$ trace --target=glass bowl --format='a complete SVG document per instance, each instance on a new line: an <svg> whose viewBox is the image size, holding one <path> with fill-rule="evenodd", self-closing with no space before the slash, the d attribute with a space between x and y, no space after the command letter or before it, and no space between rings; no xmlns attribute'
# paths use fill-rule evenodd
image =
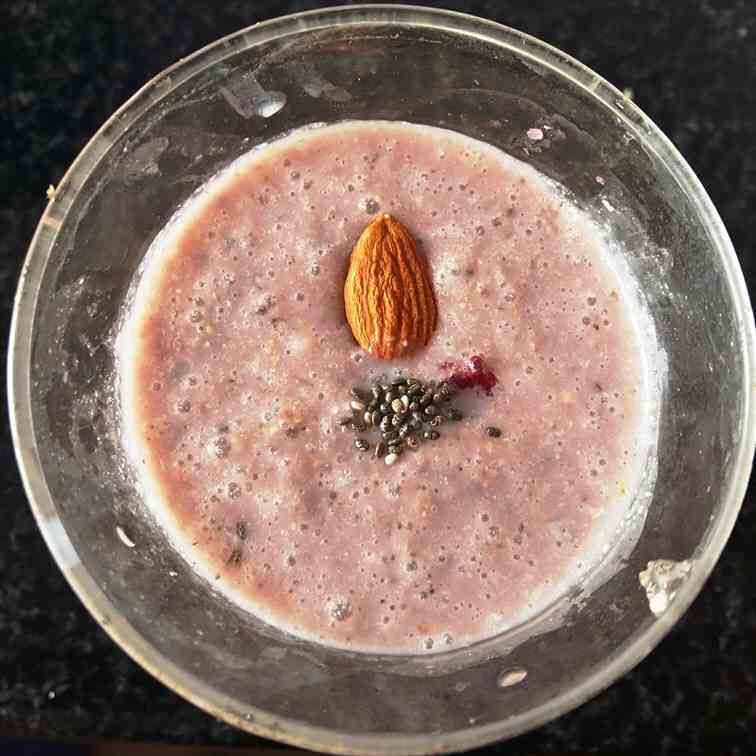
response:
<svg viewBox="0 0 756 756"><path fill-rule="evenodd" d="M678 620L703 586L733 526L748 482L754 448L753 386L754 322L743 278L725 228L701 185L674 147L636 107L596 74L555 49L514 30L457 13L401 6L353 6L288 16L232 34L174 65L149 82L109 119L70 167L41 218L21 276L12 329L9 380L13 437L28 497L48 546L74 590L105 630L143 667L194 704L242 729L304 747L337 753L415 754L464 750L524 732L584 702L643 659ZM307 123L369 118L405 120L450 128L500 147L559 181L582 206L611 228L641 289L668 366L660 404L657 482L637 542L593 590L577 585L565 615L540 617L533 625L461 651L413 658L346 653L280 635L226 601L195 576L145 515L121 444L114 365L114 339L127 291L144 253L174 210L211 176L251 147ZM530 128L546 129L547 138L536 142L526 136Z"/></svg>

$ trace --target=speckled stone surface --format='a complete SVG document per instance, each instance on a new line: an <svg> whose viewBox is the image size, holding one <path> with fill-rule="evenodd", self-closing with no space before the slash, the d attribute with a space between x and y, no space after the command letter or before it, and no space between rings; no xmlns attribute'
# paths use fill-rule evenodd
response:
<svg viewBox="0 0 756 756"><path fill-rule="evenodd" d="M242 2L204 3L144 2L114 3L97 0L51 0L44 2L5 0L0 5L0 231L0 358L4 363L12 298L24 253L45 202L45 187L58 179L95 129L140 85L170 63L219 37L268 17L320 5L314 2ZM445 6L501 21L529 32L574 55L620 87L631 87L639 104L681 148L716 203L731 234L751 288L756 287L756 145L756 6L752 0L546 2L542 0L512 0L505 2L448 2ZM13 456L7 422L0 423L0 492L3 516L0 531L0 736L76 737L214 744L263 743L210 718L154 681L111 642L83 609L49 556L26 503ZM582 708L538 730L492 750L515 754L577 753L750 754L756 751L756 504L750 491L736 529L708 585L680 624L638 668Z"/></svg>

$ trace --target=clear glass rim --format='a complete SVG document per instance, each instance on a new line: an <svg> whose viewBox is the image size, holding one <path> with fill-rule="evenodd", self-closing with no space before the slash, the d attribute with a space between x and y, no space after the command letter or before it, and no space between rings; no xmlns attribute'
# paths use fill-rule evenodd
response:
<svg viewBox="0 0 756 756"><path fill-rule="evenodd" d="M44 211L29 248L15 298L8 359L8 392L12 439L27 496L45 541L73 590L106 632L138 663L161 682L208 713L248 732L305 748L334 753L377 754L424 754L466 750L530 730L587 701L641 661L665 636L691 604L711 572L734 526L749 480L756 441L756 418L750 389L746 392L742 425L722 514L712 523L707 544L670 608L627 646L574 688L529 711L500 721L442 734L349 734L274 715L232 699L162 656L125 620L81 564L55 510L40 461L32 419L30 373L34 322L39 284L58 233L81 186L112 144L148 109L186 79L241 50L285 36L343 25L393 24L399 26L428 26L495 44L549 68L602 101L645 146L657 153L691 201L710 234L724 267L728 287L736 307L745 386L752 387L756 339L753 314L744 278L727 231L701 183L675 147L642 111L596 73L564 53L535 38L500 24L456 12L403 5L354 5L311 11L276 18L225 36L164 70L141 88L107 120L73 162Z"/></svg>

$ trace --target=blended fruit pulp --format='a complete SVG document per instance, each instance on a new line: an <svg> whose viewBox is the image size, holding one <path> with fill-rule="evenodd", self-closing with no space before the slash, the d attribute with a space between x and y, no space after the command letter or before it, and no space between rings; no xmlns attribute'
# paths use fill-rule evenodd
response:
<svg viewBox="0 0 756 756"><path fill-rule="evenodd" d="M610 245L595 225L544 176L489 145L447 130L402 123L364 121L300 129L237 160L187 203L152 245L119 341L124 431L149 505L187 560L220 590L270 624L301 637L341 648L401 654L448 650L498 634L527 620L561 595L592 568L632 502L651 443L647 366L638 311L630 282L613 264ZM356 344L346 321L342 293L350 252L368 222L378 212L388 212L410 229L427 264L438 310L438 324L428 346L391 362L375 360ZM499 381L490 391L464 390L455 401L465 419L438 426L439 438L407 451L392 466L355 447L355 436L337 425L349 405L349 389L401 373L429 380L446 376L441 366L466 360L481 354ZM502 430L498 438L485 433L490 425Z"/></svg>

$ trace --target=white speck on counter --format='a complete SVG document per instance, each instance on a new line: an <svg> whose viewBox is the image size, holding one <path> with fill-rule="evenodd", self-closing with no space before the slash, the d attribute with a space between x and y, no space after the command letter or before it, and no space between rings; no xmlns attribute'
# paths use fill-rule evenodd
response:
<svg viewBox="0 0 756 756"><path fill-rule="evenodd" d="M501 673L497 679L497 686L500 688L507 688L518 684L524 681L528 674L527 670L523 668L512 668Z"/></svg>
<svg viewBox="0 0 756 756"><path fill-rule="evenodd" d="M136 544L129 538L121 527L117 525L116 530L119 539L129 548L134 548Z"/></svg>

